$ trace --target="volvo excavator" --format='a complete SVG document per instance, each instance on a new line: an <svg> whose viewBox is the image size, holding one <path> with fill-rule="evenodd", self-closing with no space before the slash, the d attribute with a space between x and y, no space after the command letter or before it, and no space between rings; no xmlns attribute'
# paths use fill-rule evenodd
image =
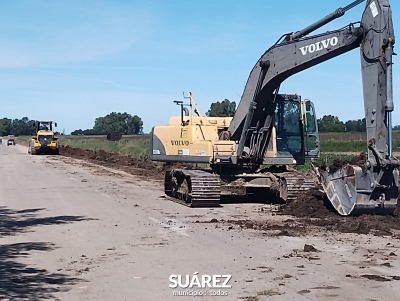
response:
<svg viewBox="0 0 400 301"><path fill-rule="evenodd" d="M171 117L168 125L152 127L150 158L154 161L173 163L177 162L196 163L196 168L172 168L165 173L165 193L175 200L192 207L219 205L222 186L233 191L247 194L262 191L286 201L297 197L299 193L315 186L313 180L289 169L288 165L304 163L305 158L319 157L319 142L314 103L295 94L280 94L280 85L290 76L358 48L360 52L367 137L367 159L355 165L345 164L338 170L314 166L315 173L329 200L340 215L367 213L385 214L394 212L399 194L398 185L398 172L399 162L392 153L392 113L394 109L392 82L392 59L395 41L391 9L388 0L367 0L360 22L352 23L340 29L315 35L309 35L324 25L342 16L349 10L366 0L358 0L337 10L302 30L285 34L261 56L251 71L234 117L205 117L200 114L191 94L188 95L189 104L175 101L181 108L181 116ZM205 162L203 169L197 166ZM273 167L263 169L266 164Z"/></svg>

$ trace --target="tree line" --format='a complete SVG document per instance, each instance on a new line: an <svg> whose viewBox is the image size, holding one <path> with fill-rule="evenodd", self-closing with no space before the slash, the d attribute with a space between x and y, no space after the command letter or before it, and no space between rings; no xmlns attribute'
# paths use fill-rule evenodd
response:
<svg viewBox="0 0 400 301"><path fill-rule="evenodd" d="M366 123L365 118L354 120L349 120L344 122L339 119L339 117L331 115L325 115L321 118L317 119L317 123L319 132L366 132ZM206 112L206 116L213 117L233 117L235 113L236 109L236 102L231 102L227 99L223 100L225 101L212 103L210 109ZM393 130L400 130L400 125L393 126Z"/></svg>
<svg viewBox="0 0 400 301"><path fill-rule="evenodd" d="M23 136L23 135L27 136L31 135L35 133L35 129L33 125L34 121L35 120L31 120L27 117L24 117L20 119L10 119L6 118L0 119L0 135L3 136L13 135L16 136Z"/></svg>
<svg viewBox="0 0 400 301"><path fill-rule="evenodd" d="M113 112L105 116L96 118L95 123L92 129L88 129L84 130L80 129L71 132L71 135L106 135L110 133L119 133L123 135L143 134L143 123L140 117L136 115L131 115L126 112L122 113Z"/></svg>
<svg viewBox="0 0 400 301"><path fill-rule="evenodd" d="M143 134L143 122L139 116L126 113L128 112L121 113L113 112L105 116L96 118L94 124L93 128L82 130L83 129L74 130L70 135L106 135L115 132L125 135L139 134ZM325 115L317 120L319 132L366 132L366 127L365 118L343 122L337 116L331 115ZM20 119L10 119L6 118L0 119L0 136L14 135L16 136L31 135L35 133L35 129L33 125L34 120L30 120L27 116ZM230 117L234 116L236 109L236 103L226 99L220 102L218 101L211 104L210 109L206 112L206 116L213 117ZM400 125L396 125L393 129L400 130Z"/></svg>
<svg viewBox="0 0 400 301"><path fill-rule="evenodd" d="M70 135L106 135L115 132L125 135L136 134L143 134L143 123L140 117L136 115L133 116L127 113L119 113L113 112L105 116L96 118L95 123L93 128L84 130L80 129L73 131ZM30 120L27 116L20 119L12 119L6 118L0 119L0 136L6 136L10 135L19 136L28 136L36 134L34 124L35 120ZM54 132L59 136L60 132Z"/></svg>
<svg viewBox="0 0 400 301"><path fill-rule="evenodd" d="M330 115L325 115L321 118L317 120L318 128L319 132L366 132L366 123L365 118L361 119L353 120L349 120L345 122L338 120L340 119L336 116Z"/></svg>

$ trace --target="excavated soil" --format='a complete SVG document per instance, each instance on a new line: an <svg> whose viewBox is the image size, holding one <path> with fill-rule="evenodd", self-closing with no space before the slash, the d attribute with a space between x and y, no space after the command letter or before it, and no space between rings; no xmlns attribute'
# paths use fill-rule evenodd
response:
<svg viewBox="0 0 400 301"><path fill-rule="evenodd" d="M227 227L227 230L240 229L250 229L258 231L262 231L265 235L280 236L300 236L308 232L306 225L299 223L292 219L288 219L283 222L279 223L271 221L256 221L247 219L231 220L223 220L217 221L201 222L202 223L220 223ZM200 223L199 220L195 222Z"/></svg>
<svg viewBox="0 0 400 301"><path fill-rule="evenodd" d="M299 196L297 200L282 206L278 209L278 214L287 215L291 215L299 218L298 221L302 223L344 233L350 233L367 234L371 233L377 235L386 235L399 236L396 230L400 230L400 218L397 213L393 216L389 215L366 215L342 217L336 213L327 199L323 192L313 189Z"/></svg>
<svg viewBox="0 0 400 301"><path fill-rule="evenodd" d="M336 214L322 191L313 189L303 194L296 200L280 207L277 214L280 215L292 215L295 219L288 219L283 222L278 223L247 220L223 220L219 221L213 220L212 223L221 223L238 227L242 229L251 229L263 231L272 230L276 230L276 235L295 236L303 235L309 232L313 229L322 229L336 231L344 233L350 233L384 235L390 235L394 237L400 238L400 220L399 216L389 216L367 215L343 217ZM69 157L86 160L103 166L121 170L137 176L152 180L163 180L163 175L167 165L157 164L145 159L136 159L122 154L108 153L102 150L98 151L85 150L65 146L60 148L60 154ZM347 162L337 162L333 164L338 168L346 163L361 165L366 156L363 153ZM185 167L182 164L178 167Z"/></svg>
<svg viewBox="0 0 400 301"><path fill-rule="evenodd" d="M60 146L60 154L64 156L84 160L107 167L123 171L146 179L147 180L164 180L164 171L172 166L175 168L192 168L192 164L187 164L177 163L169 165L167 164L157 163L150 161L146 158L133 158L127 155L115 153L109 153L102 150L96 151L80 149L81 148L75 148L68 146Z"/></svg>
<svg viewBox="0 0 400 301"><path fill-rule="evenodd" d="M145 159L138 159L125 155L114 153L108 153L102 150L97 151L85 150L77 148L66 146L60 146L60 154L64 156L81 159L107 167L111 167L115 169L121 170L129 173L135 175L149 179L162 180L164 176L163 175L164 165L159 165Z"/></svg>
<svg viewBox="0 0 400 301"><path fill-rule="evenodd" d="M332 174L339 170L343 167L349 164L350 165L355 165L361 167L364 171L365 167L365 164L367 160L367 153L362 151L359 155L355 156L351 159L350 160L346 160L334 159L334 161L328 166L324 163L320 165L316 164L315 165L319 167L322 170L328 170L330 175L331 174Z"/></svg>
<svg viewBox="0 0 400 301"><path fill-rule="evenodd" d="M284 205L279 208L279 213L298 217L307 218L316 218L335 217L336 215L331 209L325 197L324 193L317 189L312 189L301 195L300 194L299 198L288 204Z"/></svg>

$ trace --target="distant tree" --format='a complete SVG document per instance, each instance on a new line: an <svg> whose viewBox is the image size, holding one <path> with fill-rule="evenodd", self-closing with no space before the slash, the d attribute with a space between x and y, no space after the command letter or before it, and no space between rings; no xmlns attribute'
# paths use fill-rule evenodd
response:
<svg viewBox="0 0 400 301"><path fill-rule="evenodd" d="M283 130L286 132L292 133L296 133L300 131L300 124L298 106L292 103L288 102L287 101L284 105L283 109L284 115L284 119Z"/></svg>
<svg viewBox="0 0 400 301"><path fill-rule="evenodd" d="M126 113L119 113L113 112L103 117L96 118L95 123L93 130L99 134L107 134L112 132L116 132L127 135L132 134L141 134L143 129L143 123L140 117L136 115L132 116L131 114Z"/></svg>
<svg viewBox="0 0 400 301"><path fill-rule="evenodd" d="M71 135L99 135L102 133L100 133L95 130L91 129L85 129L87 130L78 129L80 130L76 130L72 132L71 131Z"/></svg>
<svg viewBox="0 0 400 301"><path fill-rule="evenodd" d="M348 132L366 132L366 123L365 118L361 119L355 120L350 120L345 123L345 130Z"/></svg>
<svg viewBox="0 0 400 301"><path fill-rule="evenodd" d="M397 125L393 127L393 130L398 131L400 131L400 125Z"/></svg>
<svg viewBox="0 0 400 301"><path fill-rule="evenodd" d="M24 135L31 135L34 133L34 129L32 125L33 123L34 122L27 117L23 117L22 119L13 119L13 120L6 118L0 119L0 135L4 136L11 135L19 136Z"/></svg>
<svg viewBox="0 0 400 301"><path fill-rule="evenodd" d="M322 118L317 120L319 132L345 132L346 127L344 123L342 121L341 122L337 116L329 115L324 115Z"/></svg>
<svg viewBox="0 0 400 301"><path fill-rule="evenodd" d="M71 132L71 135L83 135L82 132L83 132L82 129L77 129L79 130L75 130Z"/></svg>
<svg viewBox="0 0 400 301"><path fill-rule="evenodd" d="M33 123L34 122L27 117L23 117L22 119L14 119L12 122L12 134L16 136L27 135L32 135L34 131L34 129L32 125Z"/></svg>
<svg viewBox="0 0 400 301"><path fill-rule="evenodd" d="M6 136L11 134L12 128L12 120L7 118L2 118L4 119L0 119L0 135L2 136Z"/></svg>
<svg viewBox="0 0 400 301"><path fill-rule="evenodd" d="M124 135L135 134L143 134L143 123L140 117L136 115L132 116L132 115L125 112L120 113L113 112L105 116L96 118L95 123L93 129L88 129L84 130L80 129L71 132L71 135L106 135L113 132L117 132Z"/></svg>
<svg viewBox="0 0 400 301"><path fill-rule="evenodd" d="M236 104L235 102L231 102L227 99L223 100L225 101L219 102L215 102L211 104L210 109L206 112L206 116L213 117L230 117L234 116L236 109Z"/></svg>

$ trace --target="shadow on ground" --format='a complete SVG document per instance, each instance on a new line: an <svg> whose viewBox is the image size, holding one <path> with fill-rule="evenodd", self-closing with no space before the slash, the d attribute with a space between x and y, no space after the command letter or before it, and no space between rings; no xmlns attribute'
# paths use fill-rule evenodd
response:
<svg viewBox="0 0 400 301"><path fill-rule="evenodd" d="M48 252L57 248L54 244L47 242L24 242L22 243L0 245L0 300L41 300L48 299L55 300L54 293L62 291L69 291L69 286L83 280L61 273L53 273L45 269L38 268L37 266L24 264L23 259L37 252ZM9 236L14 236L23 233L33 231L34 227L55 225L94 220L83 216L65 216L43 217L36 217L37 213L45 210L41 208L22 210L13 210L3 206L0 209L0 239Z"/></svg>
<svg viewBox="0 0 400 301"><path fill-rule="evenodd" d="M67 286L77 283L80 279L71 277L67 275L59 273L51 273L45 269L42 269L26 265L17 261L16 259L29 256L31 252L46 251L50 251L55 248L51 243L39 242L29 242L25 243L21 243L4 245L0 246L0 300L32 300L55 299L53 293L65 290L68 290Z"/></svg>
<svg viewBox="0 0 400 301"><path fill-rule="evenodd" d="M36 217L36 213L37 213L45 209L39 208L23 210L15 210L9 209L3 206L0 206L0 238L4 236L14 235L31 231L31 227L32 228L36 226L51 225L64 224L82 221L95 220L82 216L71 216L67 215L65 216L43 217Z"/></svg>

